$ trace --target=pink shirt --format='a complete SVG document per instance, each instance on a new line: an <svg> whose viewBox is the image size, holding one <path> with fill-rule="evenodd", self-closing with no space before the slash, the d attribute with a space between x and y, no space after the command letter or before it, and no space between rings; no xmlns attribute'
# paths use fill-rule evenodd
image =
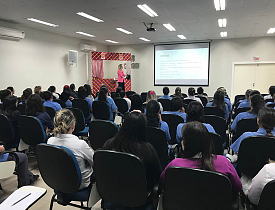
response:
<svg viewBox="0 0 275 210"><path fill-rule="evenodd" d="M118 70L118 82L123 82L124 80L125 75L123 71L124 70Z"/></svg>
<svg viewBox="0 0 275 210"><path fill-rule="evenodd" d="M223 156L219 155L218 154L214 160L214 167L216 171L225 175L228 177L232 185L232 190L235 192L240 192L242 189L242 184L239 178L235 169L228 159ZM165 172L167 168L175 166L191 168L199 168L199 164L200 158L189 158L191 159L183 158L177 158L172 161L167 166L162 173L160 177L160 183L163 187L164 186L165 176Z"/></svg>

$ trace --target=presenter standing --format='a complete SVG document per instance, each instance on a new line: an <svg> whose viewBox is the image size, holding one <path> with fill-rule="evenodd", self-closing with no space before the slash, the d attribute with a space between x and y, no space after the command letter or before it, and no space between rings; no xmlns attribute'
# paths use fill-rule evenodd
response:
<svg viewBox="0 0 275 210"><path fill-rule="evenodd" d="M125 82L124 84L125 75L122 69L123 69L123 68L122 64L119 64L118 67L118 86L122 88L122 90L126 91L125 90Z"/></svg>

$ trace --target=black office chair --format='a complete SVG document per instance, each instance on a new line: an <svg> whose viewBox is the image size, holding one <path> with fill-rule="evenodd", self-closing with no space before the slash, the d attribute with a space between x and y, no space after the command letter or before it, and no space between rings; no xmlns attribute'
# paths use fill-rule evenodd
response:
<svg viewBox="0 0 275 210"><path fill-rule="evenodd" d="M21 115L25 115L25 105L23 104L18 104L17 107L18 112L19 111Z"/></svg>
<svg viewBox="0 0 275 210"><path fill-rule="evenodd" d="M93 113L94 118L97 119L105 120L109 120L110 117L109 108L107 104L107 103L104 102L94 101L92 105Z"/></svg>
<svg viewBox="0 0 275 210"><path fill-rule="evenodd" d="M234 143L243 133L248 132L256 132L258 129L257 118L247 118L245 119L240 119L242 120L238 121L236 131L232 138L232 143Z"/></svg>
<svg viewBox="0 0 275 210"><path fill-rule="evenodd" d="M141 95L142 101L143 103L146 102L147 92L142 92Z"/></svg>
<svg viewBox="0 0 275 210"><path fill-rule="evenodd" d="M189 96L186 95L188 94L183 93L182 92L182 97L183 99Z"/></svg>
<svg viewBox="0 0 275 210"><path fill-rule="evenodd" d="M9 119L8 117L2 114L0 114L0 142L4 143L9 142L13 140L15 136L15 132L10 120Z"/></svg>
<svg viewBox="0 0 275 210"><path fill-rule="evenodd" d="M73 134L77 136L83 136L88 137L89 126L86 126L85 123L85 119L83 114L81 110L77 108L66 108L72 111L76 119L76 123L75 128Z"/></svg>
<svg viewBox="0 0 275 210"><path fill-rule="evenodd" d="M3 104L4 103L0 103L0 110L2 110Z"/></svg>
<svg viewBox="0 0 275 210"><path fill-rule="evenodd" d="M19 118L19 132L21 140L26 144L31 146L35 146L40 143L44 143L46 139L46 134L40 121L38 118L32 116L28 116L22 115Z"/></svg>
<svg viewBox="0 0 275 210"><path fill-rule="evenodd" d="M48 186L54 190L54 194L52 197L50 205L50 210L54 209L53 208L53 203L56 202L61 205L65 206L68 205L83 209L92 209L89 207L84 207L82 202L87 201L87 206L90 195L91 188L86 188L79 190L81 184L82 178L81 172L77 161L73 153L68 148L64 147L45 144L39 144L36 148L36 153L39 170L44 181ZM72 201L80 201L81 205L70 203Z"/></svg>
<svg viewBox="0 0 275 210"><path fill-rule="evenodd" d="M111 92L111 98L115 99L116 98L120 98L120 94L115 92Z"/></svg>
<svg viewBox="0 0 275 210"><path fill-rule="evenodd" d="M188 107L188 104L183 103L183 106L186 111Z"/></svg>
<svg viewBox="0 0 275 210"><path fill-rule="evenodd" d="M171 139L169 143L169 144L173 145L171 144L177 144L176 137L176 133L178 124L183 123L184 123L184 122L183 118L177 115L169 114L162 114L161 116L163 121L164 121L168 124L169 128L169 132L171 137Z"/></svg>
<svg viewBox="0 0 275 210"><path fill-rule="evenodd" d="M118 111L124 115L129 109L128 104L126 100L122 98L115 98L114 101L118 109Z"/></svg>
<svg viewBox="0 0 275 210"><path fill-rule="evenodd" d="M236 119L234 118L240 113L249 111L251 108L249 107L240 107L242 108L237 108L235 112L232 116L232 119Z"/></svg>
<svg viewBox="0 0 275 210"><path fill-rule="evenodd" d="M170 111L171 101L172 100L166 99L158 99L158 103L159 101L162 105L163 109L163 111Z"/></svg>
<svg viewBox="0 0 275 210"><path fill-rule="evenodd" d="M210 132L210 136L213 142L213 143L215 150L215 154L218 155L223 155L224 152L223 145L224 142L219 134Z"/></svg>
<svg viewBox="0 0 275 210"><path fill-rule="evenodd" d="M238 205L237 202L232 202L233 198L232 193L232 186L230 180L224 175L220 173L215 172L189 168L177 167L171 167L166 170L165 175L165 185L163 197L163 210L180 210L184 209L189 210L227 210L238 209Z"/></svg>
<svg viewBox="0 0 275 210"><path fill-rule="evenodd" d="M265 101L264 99L265 103L270 102L274 102L274 99L265 99Z"/></svg>
<svg viewBox="0 0 275 210"><path fill-rule="evenodd" d="M47 107L45 106L46 111L52 120L54 119L55 115L56 112L54 108L50 107Z"/></svg>
<svg viewBox="0 0 275 210"><path fill-rule="evenodd" d="M200 96L196 96L198 99L199 97L201 101L204 107L205 107L208 102L207 98L205 97Z"/></svg>
<svg viewBox="0 0 275 210"><path fill-rule="evenodd" d="M275 139L270 137L260 136L255 136L253 137L248 137L242 140L239 150L238 155L238 160L237 162L240 172L252 178L257 174L268 161L271 152L273 152L275 147Z"/></svg>
<svg viewBox="0 0 275 210"><path fill-rule="evenodd" d="M107 140L113 138L117 134L118 130L118 128L113 122L105 120L94 120L89 123L89 138L90 144L94 151L102 147Z"/></svg>
<svg viewBox="0 0 275 210"><path fill-rule="evenodd" d="M84 116L84 118L88 117L90 113L89 106L88 107L88 102L86 100L82 99L74 99L72 102L72 106L73 108L77 108L81 110Z"/></svg>
<svg viewBox="0 0 275 210"><path fill-rule="evenodd" d="M184 99L182 100L184 104L188 104L188 106L190 102L196 101L197 100L188 99Z"/></svg>
<svg viewBox="0 0 275 210"><path fill-rule="evenodd" d="M131 99L132 95L133 95L137 92L133 91L126 91L125 93L127 97L127 98Z"/></svg>
<svg viewBox="0 0 275 210"><path fill-rule="evenodd" d="M234 104L235 104L241 100L245 99L245 95L236 95L234 99Z"/></svg>
<svg viewBox="0 0 275 210"><path fill-rule="evenodd" d="M224 112L221 108L217 107L204 107L204 115L213 115L218 116L224 118L225 113Z"/></svg>
<svg viewBox="0 0 275 210"><path fill-rule="evenodd" d="M133 208L143 206L147 206L152 204L152 195L155 199L156 192L147 192L147 183L145 170L143 164L139 158L131 154L113 151L106 151L100 150L95 152L94 157L94 165L96 181L97 189L100 197L104 200L113 203L116 207L123 208ZM156 204L153 208L156 209Z"/></svg>
<svg viewBox="0 0 275 210"><path fill-rule="evenodd" d="M212 115L205 115L204 118L204 122L209 124L213 126L214 130L220 135L223 141L223 142L227 142L228 144L227 140L226 131L227 127L226 120L223 118L218 116Z"/></svg>
<svg viewBox="0 0 275 210"><path fill-rule="evenodd" d="M271 104L268 104L267 107L274 108L275 107L275 103Z"/></svg>
<svg viewBox="0 0 275 210"><path fill-rule="evenodd" d="M59 99L53 99L53 101L59 103L62 108L66 108L65 102L63 100Z"/></svg>
<svg viewBox="0 0 275 210"><path fill-rule="evenodd" d="M159 158L161 164L166 163L167 163L168 157L168 145L166 135L164 131L158 128L152 127L146 127L146 134L148 142L154 147L156 151Z"/></svg>

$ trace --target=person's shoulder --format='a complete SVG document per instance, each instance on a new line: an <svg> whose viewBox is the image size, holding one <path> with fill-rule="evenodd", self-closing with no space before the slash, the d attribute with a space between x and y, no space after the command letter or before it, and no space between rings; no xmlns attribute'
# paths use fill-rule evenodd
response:
<svg viewBox="0 0 275 210"><path fill-rule="evenodd" d="M168 125L165 121L161 121L160 119L160 123L162 127L168 127Z"/></svg>
<svg viewBox="0 0 275 210"><path fill-rule="evenodd" d="M47 144L53 144L53 142L58 138L54 137L50 137L47 141Z"/></svg>
<svg viewBox="0 0 275 210"><path fill-rule="evenodd" d="M215 157L213 159L216 164L220 164L219 163L228 165L231 164L229 160L224 156L222 155L215 155Z"/></svg>

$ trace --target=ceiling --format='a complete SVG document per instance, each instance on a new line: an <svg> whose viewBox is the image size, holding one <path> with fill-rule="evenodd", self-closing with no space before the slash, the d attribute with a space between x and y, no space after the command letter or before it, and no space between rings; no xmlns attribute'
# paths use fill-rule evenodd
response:
<svg viewBox="0 0 275 210"><path fill-rule="evenodd" d="M227 38L236 38L266 36L272 36L267 34L268 29L275 26L275 0L226 0L226 11L215 11L214 0L19 0L0 0L0 19L17 22L23 25L73 37L90 40L108 45L112 45L104 40L109 39L117 41L121 44L138 44L146 42L138 39L142 37L150 39L152 43L163 42L171 42L182 41L176 36L182 34L187 37L187 41L192 40L221 39L220 32L225 31L229 32ZM138 4L146 4L158 14L158 17L152 18L137 7ZM77 15L76 12L84 12L103 20L103 23L98 23ZM59 25L59 27L51 27L36 23L27 20L27 18L34 18ZM158 30L155 32L147 32L143 22L155 22L154 27ZM227 28L218 28L218 19L227 17ZM169 23L177 30L174 32L168 31L162 24ZM75 33L81 31L95 35L97 37L91 38L81 35ZM125 34L116 30L117 26L132 32L132 35Z"/></svg>

